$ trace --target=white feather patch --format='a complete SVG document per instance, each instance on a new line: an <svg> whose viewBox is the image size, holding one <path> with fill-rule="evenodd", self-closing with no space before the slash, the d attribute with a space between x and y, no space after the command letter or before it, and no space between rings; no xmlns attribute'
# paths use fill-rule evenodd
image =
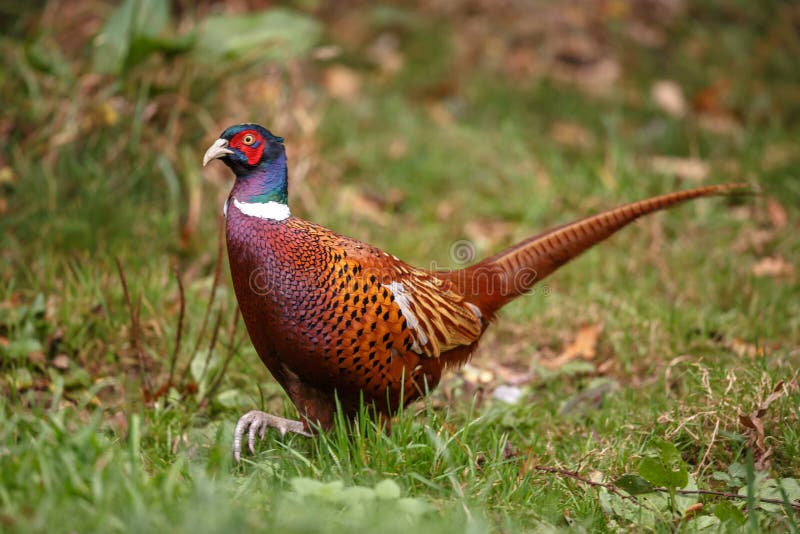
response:
<svg viewBox="0 0 800 534"><path fill-rule="evenodd" d="M411 349L418 353L421 353L421 346L428 344L428 338L424 331L421 327L418 319L411 308L412 297L407 293L403 284L399 282L393 282L383 286L390 290L395 297L395 301L400 309L406 321L408 327L417 333Z"/></svg>
<svg viewBox="0 0 800 534"><path fill-rule="evenodd" d="M253 203L241 202L233 197L233 205L245 215L271 220L280 221L287 219L291 214L288 205L272 201L264 203Z"/></svg>

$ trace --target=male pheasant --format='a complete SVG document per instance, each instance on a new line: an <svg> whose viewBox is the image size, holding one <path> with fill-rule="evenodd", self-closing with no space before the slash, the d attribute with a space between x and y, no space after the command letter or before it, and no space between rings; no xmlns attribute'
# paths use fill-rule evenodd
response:
<svg viewBox="0 0 800 534"><path fill-rule="evenodd" d="M315 424L327 431L334 423L336 398L347 415L355 414L362 399L386 416L437 386L444 368L464 365L498 310L565 263L639 217L695 198L726 193L747 187L740 184L715 185L662 195L619 207L539 234L465 269L456 271L433 271L416 268L379 249L291 215L287 202L287 163L282 139L257 124L242 124L227 128L205 153L203 164L219 158L235 173L235 182L225 205L227 246L234 288L248 333L262 361L287 393L301 415L299 422L252 410L240 419L234 433L234 457L239 461L244 433L252 453L257 433L262 438L267 427L308 435Z"/></svg>

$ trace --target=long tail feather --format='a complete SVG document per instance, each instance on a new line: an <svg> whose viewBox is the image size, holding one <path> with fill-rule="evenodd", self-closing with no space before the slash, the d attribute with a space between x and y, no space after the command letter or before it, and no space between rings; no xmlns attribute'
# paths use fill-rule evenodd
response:
<svg viewBox="0 0 800 534"><path fill-rule="evenodd" d="M530 290L532 286L572 259L615 233L638 218L696 198L752 191L747 184L731 183L714 185L666 194L635 202L557 227L525 240L464 270L439 275L450 280L467 296L467 300L476 305L489 317L507 302Z"/></svg>

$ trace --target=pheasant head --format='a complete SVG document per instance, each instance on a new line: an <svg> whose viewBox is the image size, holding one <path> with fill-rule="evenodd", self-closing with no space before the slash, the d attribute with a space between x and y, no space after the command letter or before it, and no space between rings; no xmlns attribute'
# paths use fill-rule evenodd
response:
<svg viewBox="0 0 800 534"><path fill-rule="evenodd" d="M274 135L264 127L256 124L240 124L227 128L205 153L203 160L204 165L215 159L219 159L233 171L236 177L232 195L239 201L254 204L276 203L285 206L288 200L287 167L283 138Z"/></svg>

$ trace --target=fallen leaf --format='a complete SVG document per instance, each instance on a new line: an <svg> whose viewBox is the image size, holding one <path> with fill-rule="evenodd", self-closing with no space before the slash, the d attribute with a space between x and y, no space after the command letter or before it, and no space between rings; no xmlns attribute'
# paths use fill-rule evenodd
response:
<svg viewBox="0 0 800 534"><path fill-rule="evenodd" d="M687 104L681 87L677 82L670 80L661 80L654 83L651 89L651 97L657 106L669 115L675 117L681 117L685 116L687 109Z"/></svg>
<svg viewBox="0 0 800 534"><path fill-rule="evenodd" d="M769 277L790 276L793 271L793 266L780 256L769 256L761 259L751 267L752 274L757 277Z"/></svg>
<svg viewBox="0 0 800 534"><path fill-rule="evenodd" d="M592 360L596 355L596 351L599 338L604 326L600 323L591 325L582 326L579 330L574 340L568 345L565 348L560 355L555 358L548 360L542 360L540 364L549 369L556 369L577 358L582 358L586 360Z"/></svg>
<svg viewBox="0 0 800 534"><path fill-rule="evenodd" d="M323 85L329 94L334 98L351 103L357 100L360 93L361 83L361 78L353 69L340 65L335 65L326 69L323 74Z"/></svg>
<svg viewBox="0 0 800 534"><path fill-rule="evenodd" d="M566 37L559 45L555 53L555 58L558 62L571 68L578 69L584 68L592 65L596 63L600 60L600 52L595 41L587 36L575 35L571 35Z"/></svg>
<svg viewBox="0 0 800 534"><path fill-rule="evenodd" d="M604 58L579 70L571 72L560 78L565 78L574 83L585 92L592 95L601 96L610 94L613 90L621 76L622 70L620 64L615 60L611 58ZM554 71L554 75L559 78L558 71Z"/></svg>
<svg viewBox="0 0 800 534"><path fill-rule="evenodd" d="M517 80L521 80L529 77L535 74L539 65L539 60L536 51L527 46L519 46L514 48L504 55L504 70L509 77Z"/></svg>
<svg viewBox="0 0 800 534"><path fill-rule="evenodd" d="M477 367L471 364L466 364L460 371L461 377L468 383L474 386L489 384L494 380L494 375L491 371Z"/></svg>
<svg viewBox="0 0 800 534"><path fill-rule="evenodd" d="M787 214L785 209L775 198L769 197L766 202L767 215L771 223L776 229L780 229L786 226L788 219Z"/></svg>
<svg viewBox="0 0 800 534"><path fill-rule="evenodd" d="M666 156L656 156L650 159L650 165L653 171L659 173L664 174L673 175L679 178L697 182L702 181L707 177L710 171L709 165L705 162L696 158L685 158Z"/></svg>
<svg viewBox="0 0 800 534"><path fill-rule="evenodd" d="M70 362L69 357L65 354L58 354L52 359L51 364L56 368L60 370L65 370L69 368Z"/></svg>
<svg viewBox="0 0 800 534"><path fill-rule="evenodd" d="M651 26L635 20L631 20L624 26L624 31L629 38L637 43L646 47L658 48L663 46L667 38L665 33L662 29Z"/></svg>
<svg viewBox="0 0 800 534"><path fill-rule="evenodd" d="M527 384L532 380L534 375L527 369L516 369L503 365L497 364L492 366L493 372L497 375L498 379L506 384L514 386L519 386Z"/></svg>
<svg viewBox="0 0 800 534"><path fill-rule="evenodd" d="M746 227L739 235L732 248L736 252L743 253L751 250L758 254L762 254L765 250L765 246L774 240L777 236L774 228L761 229ZM747 218L749 219L749 214Z"/></svg>
<svg viewBox="0 0 800 534"><path fill-rule="evenodd" d="M764 424L762 418L765 416L770 405L778 399L784 396L789 389L792 389L794 382L790 383L789 387L784 387L784 381L778 381L773 388L769 395L760 404L757 409L748 414L739 413L738 418L741 425L747 429L746 433L749 437L750 441L756 448L756 463L762 468L768 467L769 459L772 453L772 448L767 448L765 441L765 435Z"/></svg>
<svg viewBox="0 0 800 534"><path fill-rule="evenodd" d="M735 338L725 344L726 347L740 357L746 357L751 358L763 356L765 354L763 346L758 346L744 341L740 339Z"/></svg>
<svg viewBox="0 0 800 534"><path fill-rule="evenodd" d="M13 185L16 181L16 176L12 168L8 166L0 166L0 186L9 186Z"/></svg>
<svg viewBox="0 0 800 534"><path fill-rule="evenodd" d="M698 120L698 124L701 128L710 132L721 135L739 136L743 133L743 128L740 122L735 116L728 114L719 114L717 115L701 115Z"/></svg>
<svg viewBox="0 0 800 534"><path fill-rule="evenodd" d="M444 126L452 124L454 122L454 118L451 112L440 103L435 103L428 106L427 109L429 116L433 122L440 126Z"/></svg>
<svg viewBox="0 0 800 534"><path fill-rule="evenodd" d="M28 361L38 366L43 366L46 362L46 356L43 352L39 351L32 351L27 355Z"/></svg>
<svg viewBox="0 0 800 534"><path fill-rule="evenodd" d="M784 385L784 381L780 379L773 388L773 390L767 398L763 401L758 410L758 416L760 417L764 415L766 411L773 402L778 399L784 396L785 392Z"/></svg>
<svg viewBox="0 0 800 534"><path fill-rule="evenodd" d="M312 57L317 60L324 61L330 60L334 59L340 55L342 51L341 47L337 45L323 45L325 46L320 46L314 49L312 53Z"/></svg>
<svg viewBox="0 0 800 534"><path fill-rule="evenodd" d="M703 503L697 502L687 507L684 513L684 518L687 519L691 518L695 516L702 511L704 507Z"/></svg>
<svg viewBox="0 0 800 534"><path fill-rule="evenodd" d="M591 148L594 144L594 139L591 133L583 126L579 124L559 121L552 124L549 130L549 136L556 142L565 146L577 148Z"/></svg>

